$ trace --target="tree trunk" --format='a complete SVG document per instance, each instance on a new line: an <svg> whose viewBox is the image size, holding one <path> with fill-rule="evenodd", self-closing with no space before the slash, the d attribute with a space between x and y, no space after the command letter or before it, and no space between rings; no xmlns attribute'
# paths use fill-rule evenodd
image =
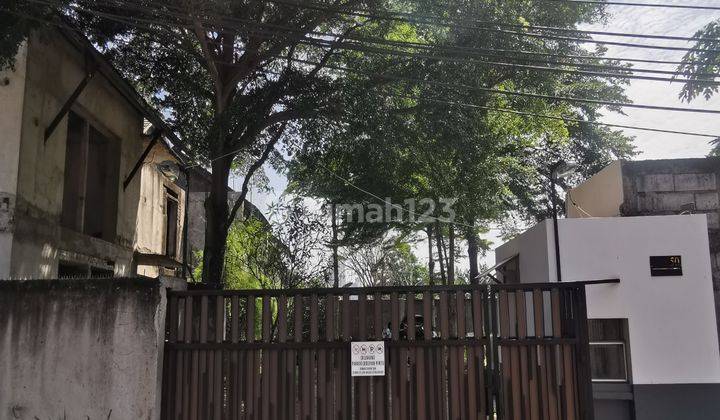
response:
<svg viewBox="0 0 720 420"><path fill-rule="evenodd" d="M452 286L455 282L455 265L454 267L455 259L455 234L453 225L449 224L448 228L449 230L449 245L447 267L448 283Z"/></svg>
<svg viewBox="0 0 720 420"><path fill-rule="evenodd" d="M467 236L469 265L470 284L479 284L478 274L479 276L478 259L478 235L473 231L467 232Z"/></svg>
<svg viewBox="0 0 720 420"><path fill-rule="evenodd" d="M435 230L436 236L436 246L438 254L438 259L440 267L440 276L443 284L447 286L447 281L444 263L444 257L442 247L442 232L440 227L439 222L436 222Z"/></svg>
<svg viewBox="0 0 720 420"><path fill-rule="evenodd" d="M426 229L428 238L428 261L429 283L431 286L434 285L434 268L433 245L433 228L432 224L429 224Z"/></svg>
<svg viewBox="0 0 720 420"><path fill-rule="evenodd" d="M210 193L205 201L206 222L202 280L205 283L214 287L222 287L223 281L224 261L228 231L228 218L229 214L228 199L228 186L231 158L225 157L213 161Z"/></svg>

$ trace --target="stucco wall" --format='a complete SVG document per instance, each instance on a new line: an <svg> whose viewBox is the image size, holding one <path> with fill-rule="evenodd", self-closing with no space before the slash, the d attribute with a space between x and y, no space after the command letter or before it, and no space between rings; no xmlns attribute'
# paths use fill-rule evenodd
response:
<svg viewBox="0 0 720 420"><path fill-rule="evenodd" d="M106 280L44 280L0 282L0 394L0 418L25 420L44 419L156 419L159 415L159 382L163 351L165 306L164 285L153 279L110 279Z"/></svg>
<svg viewBox="0 0 720 420"><path fill-rule="evenodd" d="M7 278L10 274L10 264L12 244L12 233L14 229L14 212L17 190L20 136L25 85L27 50L25 43L19 49L14 68L0 72L0 126L0 147L2 151L0 155L0 278Z"/></svg>
<svg viewBox="0 0 720 420"><path fill-rule="evenodd" d="M166 207L165 188L170 189L178 195L178 213L177 232L178 260L182 261L183 234L183 225L185 218L185 191L160 173L156 168L156 164L168 160L176 161L163 145L154 146L137 176L142 179L138 212L135 249L142 253L163 254L165 250L165 230ZM139 266L137 274L154 277L160 274L158 267L144 266Z"/></svg>
<svg viewBox="0 0 720 420"><path fill-rule="evenodd" d="M66 41L59 33L51 32L33 36L28 40L27 78L22 119L22 133L18 173L18 198L15 211L17 224L13 251L11 273L12 277L39 278L55 277L57 273L57 261L61 252L66 251L66 255L81 254L103 261L113 261L115 275L128 275L138 212L139 182L131 183L124 192L121 184L142 151L142 116L100 75L93 78L75 103L74 108L90 117L92 123L104 129L118 139L119 155L117 238L111 242L99 240L79 241L73 233L59 227L62 206L67 126L67 116L62 120L48 140L44 142L44 131L83 77L86 65L83 54Z"/></svg>
<svg viewBox="0 0 720 420"><path fill-rule="evenodd" d="M588 286L587 291L588 317L593 318L628 318L629 327L633 384L646 384L720 383L720 354L717 337L708 248L707 222L704 215L563 219L559 221L562 273L564 281L620 278L620 284ZM554 249L552 245L552 220L543 221L549 242L545 251L533 232L521 235L511 241L516 249L520 249L520 262L524 253L548 254L548 268L539 260L534 264L521 265L521 282L538 281L538 274L527 278L526 273L546 272L548 281L555 281ZM682 255L683 275L678 277L650 277L649 257L655 255ZM497 259L505 258L503 254L510 246L503 245Z"/></svg>

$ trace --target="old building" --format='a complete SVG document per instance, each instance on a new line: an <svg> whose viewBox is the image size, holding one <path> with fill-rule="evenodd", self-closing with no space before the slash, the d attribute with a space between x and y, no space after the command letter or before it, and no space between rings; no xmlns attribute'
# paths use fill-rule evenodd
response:
<svg viewBox="0 0 720 420"><path fill-rule="evenodd" d="M180 143L166 127L161 118L101 56L85 38L67 28L32 35L18 53L14 68L0 73L0 174L0 278L52 278L70 276L99 276L158 275L167 268L177 270L181 267L186 195L179 163L184 159L171 145Z"/></svg>
<svg viewBox="0 0 720 420"><path fill-rule="evenodd" d="M569 218L687 214L703 214L707 217L710 257L716 306L716 311L720 315L720 204L719 200L720 184L720 157L709 157L708 158L631 161L616 161L585 182L569 191L566 202L567 214Z"/></svg>

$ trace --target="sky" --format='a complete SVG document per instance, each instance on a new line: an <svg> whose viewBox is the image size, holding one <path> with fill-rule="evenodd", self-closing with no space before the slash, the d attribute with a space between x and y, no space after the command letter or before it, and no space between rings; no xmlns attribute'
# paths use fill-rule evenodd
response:
<svg viewBox="0 0 720 420"><path fill-rule="evenodd" d="M604 24L587 25L580 29L632 33L673 35L689 37L712 20L720 18L720 12L624 6L608 6L609 17ZM617 124L643 126L685 131L706 132L720 135L720 117L694 113L647 110L628 108L625 115L606 112L602 122ZM707 138L693 137L629 130L624 130L627 134L635 136L635 145L639 154L635 159L693 158L706 156L711 147ZM703 98L698 98L689 104L681 102L678 97L681 87L680 83L632 80L625 93L634 103L679 107L720 109L720 94L708 101ZM679 61L684 54L680 51L669 51L613 46L608 46L607 56L618 57ZM283 176L265 167L272 189L270 193L253 192L249 199L264 211L281 195L287 184ZM674 41L595 36L599 41L604 39L643 44L669 45L691 47L690 43ZM702 0L635 0L650 3L706 5L718 6L718 1ZM419 243L415 248L416 255L423 261L427 261L427 244ZM637 63L635 68L657 68L665 70L674 70L673 66ZM491 231L485 237L493 242L493 249L503 242L497 237L498 231ZM490 266L494 264L494 254L491 250L483 257L481 262ZM468 262L464 257L458 264L459 270L467 270ZM241 180L231 180L230 186L241 186Z"/></svg>

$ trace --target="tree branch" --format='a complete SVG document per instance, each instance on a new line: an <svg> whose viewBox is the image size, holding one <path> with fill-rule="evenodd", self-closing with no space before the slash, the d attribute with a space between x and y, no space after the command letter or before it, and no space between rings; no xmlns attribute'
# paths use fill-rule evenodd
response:
<svg viewBox="0 0 720 420"><path fill-rule="evenodd" d="M248 192L250 180L254 174L265 162L284 132L288 122L286 120L273 134L271 138L266 145L260 158L252 164L248 170L244 179L240 193L233 206L230 212L229 217L226 223L228 229L235 219L235 218L240 207L243 203Z"/></svg>

